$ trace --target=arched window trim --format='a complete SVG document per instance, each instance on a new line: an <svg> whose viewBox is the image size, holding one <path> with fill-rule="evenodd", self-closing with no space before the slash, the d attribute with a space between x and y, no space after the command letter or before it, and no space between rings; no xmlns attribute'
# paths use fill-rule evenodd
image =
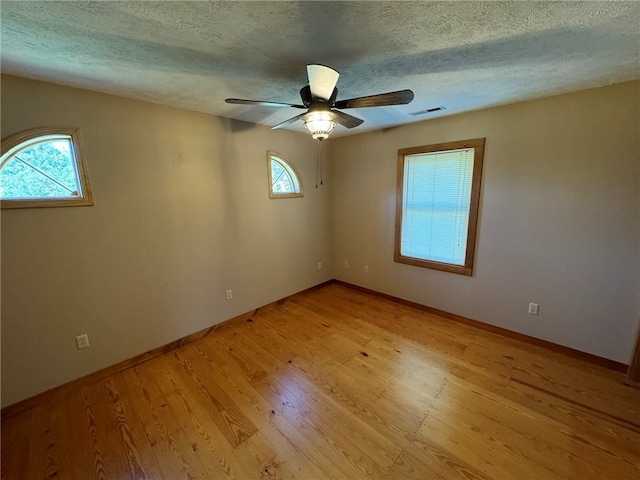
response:
<svg viewBox="0 0 640 480"><path fill-rule="evenodd" d="M25 149L41 143L45 143L57 137L65 137L70 139L77 177L79 184L79 196L75 198L51 197L44 197L17 199L0 199L0 208L4 209L13 208L30 208L76 206L88 206L93 205L93 201L82 145L79 129L64 127L39 127L14 134L2 140L0 158L0 169L17 154Z"/></svg>
<svg viewBox="0 0 640 480"><path fill-rule="evenodd" d="M284 198L291 198L302 197L304 196L303 185L301 177L293 164L282 155L276 152L268 151L267 154L268 178L268 185L269 197L273 199ZM297 183L299 192L287 193L278 193L273 190L272 177L272 161L276 162L282 166L292 179L294 183Z"/></svg>

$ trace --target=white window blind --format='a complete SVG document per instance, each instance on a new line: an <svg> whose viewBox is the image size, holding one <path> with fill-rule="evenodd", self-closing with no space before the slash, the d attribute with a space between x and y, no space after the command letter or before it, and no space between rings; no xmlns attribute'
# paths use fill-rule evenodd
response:
<svg viewBox="0 0 640 480"><path fill-rule="evenodd" d="M466 148L457 150L409 155L405 155L401 235L401 255L420 259L457 265L465 265L470 205L474 165L474 148Z"/></svg>

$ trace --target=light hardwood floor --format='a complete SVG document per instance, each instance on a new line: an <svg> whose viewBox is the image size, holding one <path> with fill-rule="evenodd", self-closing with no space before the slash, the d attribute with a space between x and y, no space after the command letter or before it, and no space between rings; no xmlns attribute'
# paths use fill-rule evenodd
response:
<svg viewBox="0 0 640 480"><path fill-rule="evenodd" d="M624 384L625 375L560 354L458 323L339 284L332 284L294 296L282 304L260 309L248 320L230 322L202 339L95 383L50 396L33 408L6 419L2 425L2 479L157 479L274 478L329 479L636 479L640 478L640 389Z"/></svg>

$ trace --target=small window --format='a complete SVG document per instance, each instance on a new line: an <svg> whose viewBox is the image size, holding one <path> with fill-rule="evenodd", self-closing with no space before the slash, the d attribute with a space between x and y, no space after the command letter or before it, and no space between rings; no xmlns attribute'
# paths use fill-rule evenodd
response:
<svg viewBox="0 0 640 480"><path fill-rule="evenodd" d="M78 129L63 128L38 128L13 135L2 141L0 164L0 207L7 208L47 207L93 205Z"/></svg>
<svg viewBox="0 0 640 480"><path fill-rule="evenodd" d="M395 261L403 263L472 276L485 138L481 138L398 150L398 167L396 217Z"/></svg>
<svg viewBox="0 0 640 480"><path fill-rule="evenodd" d="M283 156L273 152L268 152L267 158L269 178L269 194L270 198L281 198L302 197L303 193L302 184L298 174L293 165L286 160Z"/></svg>

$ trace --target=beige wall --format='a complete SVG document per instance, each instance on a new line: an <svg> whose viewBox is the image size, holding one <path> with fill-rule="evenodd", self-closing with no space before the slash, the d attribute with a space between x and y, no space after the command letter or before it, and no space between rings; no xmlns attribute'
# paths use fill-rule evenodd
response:
<svg viewBox="0 0 640 480"><path fill-rule="evenodd" d="M639 277L640 83L634 82L423 122L392 129L332 140L334 270L338 279L621 362L629 364L639 316ZM397 149L401 148L477 137L486 137L484 174L474 277L467 277L393 262ZM540 315L527 315L528 302L540 303ZM350 260L350 269L342 268L343 260ZM364 275L363 266L368 264L370 273Z"/></svg>
<svg viewBox="0 0 640 480"><path fill-rule="evenodd" d="M123 360L332 278L329 186L315 189L316 145L308 135L256 126L186 111L6 76L2 78L2 137L30 128L54 125L80 127L95 203L93 207L5 210L1 212L2 244L2 406L6 405ZM291 160L303 178L305 198L269 200L267 189L266 150L275 150ZM92 347L76 351L74 336L87 333ZM233 300L225 301L226 289L233 289ZM323 261L325 269L317 270L317 261Z"/></svg>
<svg viewBox="0 0 640 480"><path fill-rule="evenodd" d="M330 140L325 146L331 165L323 188L315 190L315 144L308 136L135 101L11 77L2 77L2 137L30 128L53 125L81 127L95 202L94 207L12 210L1 211L2 285L2 406L10 404L334 277L373 289L626 363L630 360L640 309L640 150L640 83L636 82L423 122L398 128ZM466 277L392 262L397 148L486 136L487 140L475 276ZM271 200L267 196L266 151L270 149L287 156L301 173L306 195L301 199ZM91 348L75 350L74 336L89 333ZM540 316L526 314L528 302L540 303ZM233 301L225 301L224 290L233 288ZM350 269L343 269L342 260L350 260Z"/></svg>

